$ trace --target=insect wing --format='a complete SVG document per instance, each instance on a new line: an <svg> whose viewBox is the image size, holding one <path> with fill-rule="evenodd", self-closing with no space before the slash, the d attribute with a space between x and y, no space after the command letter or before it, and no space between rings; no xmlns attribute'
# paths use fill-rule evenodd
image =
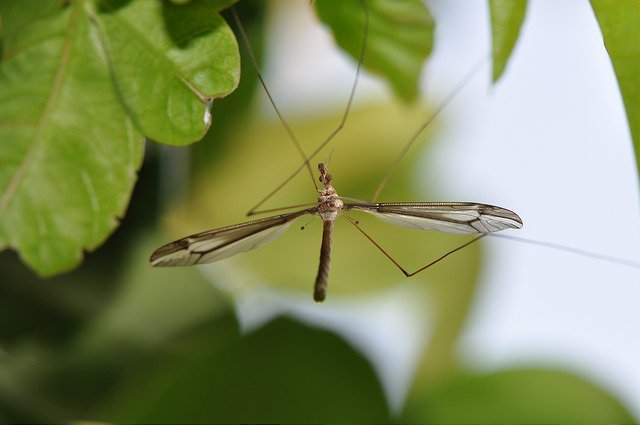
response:
<svg viewBox="0 0 640 425"><path fill-rule="evenodd" d="M361 210L372 214L380 220L397 226L422 230L436 230L441 232L466 234L487 233L494 232L510 228L517 229L522 228L522 221L518 215L511 211L504 208L483 204L456 202L449 203L443 202L435 202L431 203L388 203L366 204L345 204L345 209Z"/></svg>
<svg viewBox="0 0 640 425"><path fill-rule="evenodd" d="M185 266L210 263L259 247L275 239L285 231L294 219L305 214L314 214L317 209L304 210L220 228L192 235L172 242L157 249L150 257L151 266Z"/></svg>

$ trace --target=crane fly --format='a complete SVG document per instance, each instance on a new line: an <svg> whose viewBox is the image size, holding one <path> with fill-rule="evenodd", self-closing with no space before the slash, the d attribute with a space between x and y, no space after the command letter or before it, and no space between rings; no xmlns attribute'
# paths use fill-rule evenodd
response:
<svg viewBox="0 0 640 425"><path fill-rule="evenodd" d="M316 215L323 220L323 228L319 266L314 286L314 300L321 303L326 297L329 273L333 232L336 219L343 213L349 211L363 211L373 215L380 220L397 226L423 230L435 230L447 233L468 234L481 234L476 238L412 273L409 273L381 247L360 227L358 222L347 216L348 220L378 248L408 277L415 275L438 261L489 233L511 228L518 229L522 227L522 221L517 214L507 209L490 205L464 202L408 202L386 203L356 203L344 202L332 185L332 177L324 163L319 163L318 168L323 188L318 190L319 196L315 206L297 211L211 230L185 237L160 247L150 257L151 266L187 266L211 263L261 246L273 240L282 234L296 218L306 215Z"/></svg>

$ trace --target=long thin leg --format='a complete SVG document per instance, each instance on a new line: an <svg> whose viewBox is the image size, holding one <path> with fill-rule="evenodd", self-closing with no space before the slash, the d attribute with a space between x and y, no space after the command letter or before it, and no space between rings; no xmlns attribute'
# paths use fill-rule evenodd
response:
<svg viewBox="0 0 640 425"><path fill-rule="evenodd" d="M277 115L287 132L295 147L298 151L303 160L309 172L310 177L315 188L317 191L318 187L314 175L306 155L299 142L297 137L280 111L275 102L266 84L260 71L252 48L250 44L245 30L234 7L231 7L231 12L238 28L245 47L246 48L258 78L265 92Z"/></svg>
<svg viewBox="0 0 640 425"><path fill-rule="evenodd" d="M258 209L269 199L285 186L290 181L305 167L310 170L310 161L338 134L343 128L350 113L361 73L361 69L366 50L369 26L369 11L365 0L361 0L361 4L364 14L364 27L360 53L354 81L346 107L340 122L338 125L318 147L313 151L309 157L303 157L304 161L295 171L277 186L249 210L247 214L249 216L261 213ZM316 184L314 178L314 185Z"/></svg>
<svg viewBox="0 0 640 425"><path fill-rule="evenodd" d="M435 119L441 112L458 94L489 59L490 58L484 56L470 68L459 83L451 90L428 118L418 129L407 142L393 162L381 180L372 197L370 202L375 202L378 198L384 187L391 176L395 171L401 161L410 149L420 135Z"/></svg>
<svg viewBox="0 0 640 425"><path fill-rule="evenodd" d="M468 246L486 236L488 234L482 234L467 242L448 252L419 269L411 273L408 272L368 234L361 228L357 222L350 217L346 216L346 217L361 233L385 255L395 266L399 268L406 277L411 277L432 266L439 262L450 255Z"/></svg>

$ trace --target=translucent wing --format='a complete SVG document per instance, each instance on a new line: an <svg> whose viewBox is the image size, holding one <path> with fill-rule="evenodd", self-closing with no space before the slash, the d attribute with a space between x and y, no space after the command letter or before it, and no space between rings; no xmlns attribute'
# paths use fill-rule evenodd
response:
<svg viewBox="0 0 640 425"><path fill-rule="evenodd" d="M466 234L494 232L510 228L517 229L521 228L523 224L519 216L513 212L504 208L483 204L459 202L431 202L429 203L407 203L345 204L344 209L361 210L373 214L376 218L397 226L423 230L435 230L448 233L461 233Z"/></svg>
<svg viewBox="0 0 640 425"><path fill-rule="evenodd" d="M297 217L307 214L312 214L316 213L316 208L309 209L248 222L211 230L186 237L172 242L157 249L150 257L151 266L187 266L214 262L261 246L280 236Z"/></svg>

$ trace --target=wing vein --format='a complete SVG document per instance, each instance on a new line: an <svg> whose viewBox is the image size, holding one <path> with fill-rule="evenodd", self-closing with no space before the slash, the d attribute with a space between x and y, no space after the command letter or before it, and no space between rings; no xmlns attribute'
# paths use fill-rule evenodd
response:
<svg viewBox="0 0 640 425"><path fill-rule="evenodd" d="M371 214L381 220L397 226L423 230L435 230L448 233L489 233L504 230L509 228L518 229L522 227L522 221L518 215L507 209L491 205L467 202L400 202L396 203L345 203L345 210L360 210Z"/></svg>

